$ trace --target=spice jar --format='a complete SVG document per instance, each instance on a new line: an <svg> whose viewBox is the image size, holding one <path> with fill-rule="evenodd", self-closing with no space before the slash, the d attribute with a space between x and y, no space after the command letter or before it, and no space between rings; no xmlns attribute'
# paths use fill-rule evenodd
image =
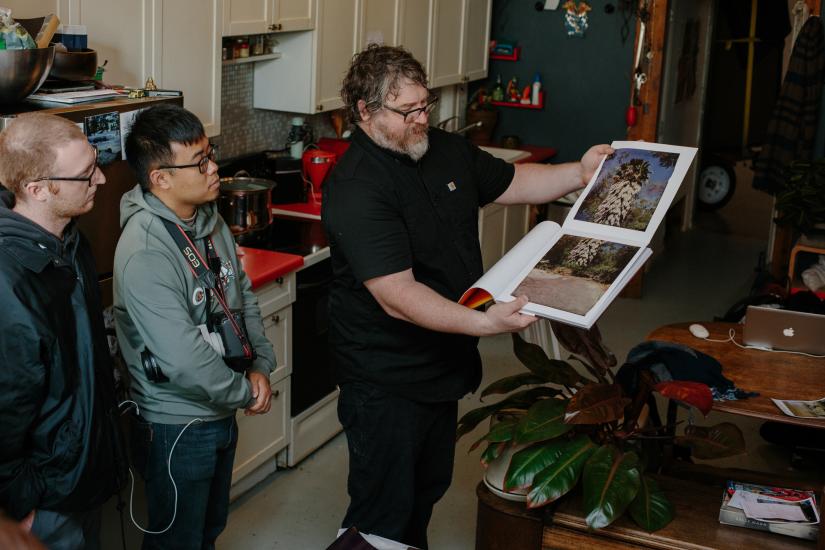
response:
<svg viewBox="0 0 825 550"><path fill-rule="evenodd" d="M240 53L239 57L244 58L248 58L250 55L250 50L249 43L247 39L243 39L241 42L240 49Z"/></svg>
<svg viewBox="0 0 825 550"><path fill-rule="evenodd" d="M251 55L256 56L264 54L264 43L262 35L257 35L253 37Z"/></svg>

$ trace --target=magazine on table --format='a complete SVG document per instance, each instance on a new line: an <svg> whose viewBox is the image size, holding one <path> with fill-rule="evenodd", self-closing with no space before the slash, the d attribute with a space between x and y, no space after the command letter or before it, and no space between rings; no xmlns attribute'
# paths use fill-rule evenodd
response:
<svg viewBox="0 0 825 550"><path fill-rule="evenodd" d="M792 489L745 483L734 481L728 481L723 497L719 515L719 523L771 532L815 541L818 537L820 520L815 491Z"/></svg>
<svg viewBox="0 0 825 550"><path fill-rule="evenodd" d="M800 418L815 419L825 420L825 398L807 401L801 400L787 400L771 399L783 413L789 416Z"/></svg>
<svg viewBox="0 0 825 550"><path fill-rule="evenodd" d="M521 311L580 327L589 328L643 265L652 253L648 245L674 199L696 153L695 148L644 142L612 142L615 152L605 158L561 225L548 221L538 224L477 281L458 302L476 309L491 301L508 302L525 293L530 301Z"/></svg>

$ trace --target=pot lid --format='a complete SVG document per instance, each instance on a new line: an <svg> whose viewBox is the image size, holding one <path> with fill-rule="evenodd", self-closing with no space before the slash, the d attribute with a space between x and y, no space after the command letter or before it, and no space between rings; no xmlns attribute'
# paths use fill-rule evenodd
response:
<svg viewBox="0 0 825 550"><path fill-rule="evenodd" d="M271 180L261 178L243 177L227 177L220 179L220 186L222 191L244 191L248 192L267 191L275 187L276 183Z"/></svg>

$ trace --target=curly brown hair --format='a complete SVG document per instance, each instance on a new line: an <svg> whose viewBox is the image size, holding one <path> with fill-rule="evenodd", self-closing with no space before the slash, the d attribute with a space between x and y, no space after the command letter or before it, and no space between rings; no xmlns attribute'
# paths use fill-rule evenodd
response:
<svg viewBox="0 0 825 550"><path fill-rule="evenodd" d="M342 84L341 94L349 121L355 123L362 121L358 107L358 100L365 100L367 110L371 113L379 110L388 96L397 94L401 86L401 79L407 79L426 88L428 84L427 75L421 63L414 58L411 53L402 47L371 44L364 50L355 55Z"/></svg>

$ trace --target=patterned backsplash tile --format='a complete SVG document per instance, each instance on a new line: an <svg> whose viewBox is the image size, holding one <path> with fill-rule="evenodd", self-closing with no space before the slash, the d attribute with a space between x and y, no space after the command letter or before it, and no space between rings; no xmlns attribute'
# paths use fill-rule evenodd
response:
<svg viewBox="0 0 825 550"><path fill-rule="evenodd" d="M266 150L279 150L284 148L290 127L291 119L296 116L302 116L312 129L315 139L322 137L336 137L327 112L311 115L281 112L252 108L254 68L252 63L223 66L222 73L221 117L221 134L212 138L213 142L219 146L219 159L226 159Z"/></svg>

